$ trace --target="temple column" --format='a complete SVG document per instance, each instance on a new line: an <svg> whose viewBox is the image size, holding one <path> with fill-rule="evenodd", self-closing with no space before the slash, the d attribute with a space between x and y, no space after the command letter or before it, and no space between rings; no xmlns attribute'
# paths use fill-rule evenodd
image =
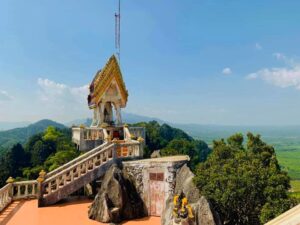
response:
<svg viewBox="0 0 300 225"><path fill-rule="evenodd" d="M121 110L120 105L118 104L115 105L116 115L116 124L118 125L122 125Z"/></svg>
<svg viewBox="0 0 300 225"><path fill-rule="evenodd" d="M101 102L99 105L99 112L98 110L99 114L98 116L99 120L99 125L101 125L104 121L104 115L105 103Z"/></svg>
<svg viewBox="0 0 300 225"><path fill-rule="evenodd" d="M93 118L92 122L91 127L93 127L97 126L98 120L98 114L97 116L98 112L97 114L98 108L99 107L95 107L93 110Z"/></svg>

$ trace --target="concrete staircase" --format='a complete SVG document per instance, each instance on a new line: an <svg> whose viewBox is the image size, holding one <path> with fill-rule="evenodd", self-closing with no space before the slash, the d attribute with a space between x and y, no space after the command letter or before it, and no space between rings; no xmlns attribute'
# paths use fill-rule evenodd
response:
<svg viewBox="0 0 300 225"><path fill-rule="evenodd" d="M64 165L46 175L44 181L40 183L40 188L38 200L38 206L41 207L51 205L66 197L88 184L102 176L106 171L117 159L130 158L135 158L140 156L140 142L136 141L129 142L124 142L120 143L116 142L105 143Z"/></svg>
<svg viewBox="0 0 300 225"><path fill-rule="evenodd" d="M138 140L131 140L129 131L128 130L129 136L124 140L115 140L111 141L108 139L101 145L85 153L71 161L52 171L47 174L45 172L41 172L39 178L36 180L16 182L10 177L7 181L7 185L0 189L0 213L15 200L23 200L37 198L39 207L51 205L67 197L71 194L102 176L107 170L116 160L131 159L142 157L144 144L143 139Z"/></svg>

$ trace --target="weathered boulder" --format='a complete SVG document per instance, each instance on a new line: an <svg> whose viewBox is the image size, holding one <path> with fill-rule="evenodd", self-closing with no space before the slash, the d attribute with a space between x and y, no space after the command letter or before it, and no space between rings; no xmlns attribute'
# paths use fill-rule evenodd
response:
<svg viewBox="0 0 300 225"><path fill-rule="evenodd" d="M220 225L222 224L220 220L219 216L213 209L211 205L203 195L198 201L198 202L190 205L192 206L194 213L195 211L195 220L197 225Z"/></svg>
<svg viewBox="0 0 300 225"><path fill-rule="evenodd" d="M193 181L194 175L187 165L186 164L182 166L176 174L176 180L175 193L180 193L178 192L183 191L187 198L190 204L192 203L196 203L200 198L199 190L197 188L194 184Z"/></svg>
<svg viewBox="0 0 300 225"><path fill-rule="evenodd" d="M183 165L176 174L176 178L175 193L180 193L178 192L183 191L187 198L193 210L194 215L195 219L193 221L189 220L189 224L198 225L220 225L222 224L217 213L213 209L210 204L204 196L201 197L197 188L193 182L194 175L191 171L187 165ZM173 196L170 196L166 202L163 213L162 212L161 223L163 225L173 225Z"/></svg>
<svg viewBox="0 0 300 225"><path fill-rule="evenodd" d="M100 222L109 223L117 223L126 220L140 218L146 216L145 206L142 200L138 194L136 190L132 181L124 177L121 170L115 163L106 173L102 181L102 183L98 193L95 198L89 210L89 218Z"/></svg>
<svg viewBox="0 0 300 225"><path fill-rule="evenodd" d="M153 151L150 157L153 158L160 158L161 157L160 150L156 150L154 151Z"/></svg>

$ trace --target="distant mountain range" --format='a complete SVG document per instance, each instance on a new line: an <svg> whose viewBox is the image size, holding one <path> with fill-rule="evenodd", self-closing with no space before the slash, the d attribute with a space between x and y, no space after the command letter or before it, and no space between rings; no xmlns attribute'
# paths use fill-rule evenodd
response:
<svg viewBox="0 0 300 225"><path fill-rule="evenodd" d="M172 123L156 118L144 116L123 112L122 114L124 122L129 123L147 122L155 120L161 124L166 123L176 128L182 129L192 137L203 140L209 143L216 139L226 138L237 132L245 134L248 132L258 133L262 135L263 139L275 144L278 138L293 141L300 140L300 126L237 126L215 125L187 124ZM65 123L64 125L50 120L44 120L28 125L28 122L12 123L0 123L0 129L6 127L19 125L23 128L17 128L5 131L0 131L0 148L10 146L15 143L18 142L24 143L30 136L43 131L50 125L60 128L70 127L73 125L77 125L84 124L88 126L92 123L92 118L86 118L84 119L78 119Z"/></svg>
<svg viewBox="0 0 300 225"><path fill-rule="evenodd" d="M162 124L162 123L166 123L166 122L160 119L152 117L143 116L135 114L130 113L122 112L122 120L127 123L130 124L141 122L147 122L155 120L156 121ZM82 124L89 125L91 124L92 120L91 118L86 118L84 119L79 119L75 120L65 123L66 126L78 125Z"/></svg>
<svg viewBox="0 0 300 225"><path fill-rule="evenodd" d="M30 137L34 135L35 134L42 132L49 126L53 126L61 129L66 128L66 126L62 124L55 122L51 120L47 120L45 119L21 128L16 128L9 130L4 131L0 131L0 148L8 148L12 146L13 144L18 143L25 143L28 139Z"/></svg>
<svg viewBox="0 0 300 225"><path fill-rule="evenodd" d="M12 129L16 128L23 127L27 126L31 124L30 122L25 122L26 121L22 122L0 122L0 131Z"/></svg>

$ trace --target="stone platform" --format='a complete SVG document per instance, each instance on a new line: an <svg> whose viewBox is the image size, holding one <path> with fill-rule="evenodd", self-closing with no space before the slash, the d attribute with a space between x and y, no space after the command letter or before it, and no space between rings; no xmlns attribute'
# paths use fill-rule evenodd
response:
<svg viewBox="0 0 300 225"><path fill-rule="evenodd" d="M0 224L3 225L5 224L10 225L24 225L28 224L33 225L72 225L102 225L104 224L88 219L88 209L91 204L91 200L78 200L52 206L44 208L37 208L37 200L31 200L29 201L16 201L0 214ZM160 225L160 217L148 217L140 219L123 223L125 225Z"/></svg>

